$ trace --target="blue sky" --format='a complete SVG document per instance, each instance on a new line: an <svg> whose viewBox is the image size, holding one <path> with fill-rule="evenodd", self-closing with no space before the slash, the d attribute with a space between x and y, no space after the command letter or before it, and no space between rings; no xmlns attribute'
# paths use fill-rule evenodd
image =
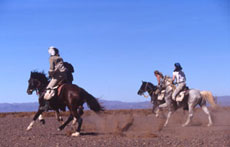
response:
<svg viewBox="0 0 230 147"><path fill-rule="evenodd" d="M76 71L74 74L74 82L85 89L96 97L107 100L115 100L131 102L145 101L146 99L137 95L142 80L149 81L156 84L156 80L153 73L157 69L167 75L172 75L174 62L180 62L187 77L187 85L192 88L212 91L217 96L230 95L230 80L229 76L230 70L229 66L230 54L230 2L226 0L196 0L192 1L176 0L155 1L151 0L75 0L39 0L35 1L27 0L0 0L0 53L1 72L1 88L0 103L6 102L10 103L33 102L37 101L37 95L29 96L26 92L30 71L35 70L41 71L43 70L47 73L49 66L48 60L49 56L47 51L49 46L54 46L60 49L60 53L64 60L72 63Z"/></svg>

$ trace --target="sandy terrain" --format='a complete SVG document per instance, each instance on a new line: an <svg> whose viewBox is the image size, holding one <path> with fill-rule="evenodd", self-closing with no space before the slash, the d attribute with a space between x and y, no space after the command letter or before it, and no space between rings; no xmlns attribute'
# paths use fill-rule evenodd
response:
<svg viewBox="0 0 230 147"><path fill-rule="evenodd" d="M160 146L164 147L168 146L172 147L177 146L195 147L199 146L216 147L230 147L230 107L223 108L219 108L216 110L212 110L212 114L214 121L214 125L210 127L206 127L208 122L207 117L199 108L195 109L194 118L191 125L187 127L181 127L181 125L185 120L187 116L187 112L185 113L181 110L177 111L172 117L167 127L162 129L162 123L164 120L163 116L161 119L155 117L151 112L151 110L126 110L106 111L102 114L98 115L91 111L86 111L83 117L83 123L81 135L78 137L70 137L70 133L73 127L70 125L60 132L56 130L60 124L54 117L53 113L46 113L46 124L42 125L38 120L31 131L26 131L26 128L32 119L33 113L0 113L0 146L3 147L41 147L67 147L84 146L89 147L93 146L104 147L102 146L110 147L156 146ZM64 119L66 119L66 113L61 113L64 115Z"/></svg>

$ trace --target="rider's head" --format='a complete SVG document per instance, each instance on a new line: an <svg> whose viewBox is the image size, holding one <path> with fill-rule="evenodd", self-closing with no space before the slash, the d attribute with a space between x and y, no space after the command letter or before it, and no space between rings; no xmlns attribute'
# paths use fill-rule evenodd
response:
<svg viewBox="0 0 230 147"><path fill-rule="evenodd" d="M52 56L59 56L59 50L53 46L50 46L48 49L48 53Z"/></svg>
<svg viewBox="0 0 230 147"><path fill-rule="evenodd" d="M154 71L155 76L159 75L162 79L163 78L163 74L157 70Z"/></svg>
<svg viewBox="0 0 230 147"><path fill-rule="evenodd" d="M175 68L174 71L178 71L182 70L182 68L180 64L181 63L176 63L174 64Z"/></svg>

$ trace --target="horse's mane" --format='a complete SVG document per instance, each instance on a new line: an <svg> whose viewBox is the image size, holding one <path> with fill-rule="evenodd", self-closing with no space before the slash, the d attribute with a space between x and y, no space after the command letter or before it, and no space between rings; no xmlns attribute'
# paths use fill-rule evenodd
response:
<svg viewBox="0 0 230 147"><path fill-rule="evenodd" d="M165 75L164 78L173 78L167 75Z"/></svg>
<svg viewBox="0 0 230 147"><path fill-rule="evenodd" d="M150 82L146 82L150 84L148 85L151 85L153 87L157 87L155 85Z"/></svg>
<svg viewBox="0 0 230 147"><path fill-rule="evenodd" d="M74 72L74 68L70 63L66 62L64 62L64 66L69 70L69 72L73 73Z"/></svg>
<svg viewBox="0 0 230 147"><path fill-rule="evenodd" d="M171 77L167 75L165 77L164 75L164 80L170 81L168 80L172 81L172 77Z"/></svg>
<svg viewBox="0 0 230 147"><path fill-rule="evenodd" d="M155 88L157 86L155 85L150 82L143 81L143 83L146 83L147 85L147 83L153 87Z"/></svg>
<svg viewBox="0 0 230 147"><path fill-rule="evenodd" d="M31 74L31 78L41 80L43 82L48 82L48 78L47 78L45 73L43 72L45 71L40 72L36 71L32 71Z"/></svg>

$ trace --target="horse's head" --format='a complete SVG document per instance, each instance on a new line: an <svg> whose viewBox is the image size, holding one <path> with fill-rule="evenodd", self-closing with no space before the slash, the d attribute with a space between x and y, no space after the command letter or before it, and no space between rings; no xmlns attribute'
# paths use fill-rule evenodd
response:
<svg viewBox="0 0 230 147"><path fill-rule="evenodd" d="M31 72L30 77L29 81L28 79L28 85L27 92L30 96L33 92L34 91L40 90L40 89L45 87L47 85L48 81L48 80L43 72L39 73L41 72Z"/></svg>
<svg viewBox="0 0 230 147"><path fill-rule="evenodd" d="M146 86L147 84L147 82L143 81L142 80L142 84L137 93L139 95L143 95L143 92L144 94L147 90Z"/></svg>
<svg viewBox="0 0 230 147"><path fill-rule="evenodd" d="M139 89L137 94L139 95L143 95L145 92L150 91L148 92L152 91L152 92L156 90L156 85L155 87L152 83L148 82L142 81L142 85L141 85L140 89Z"/></svg>

